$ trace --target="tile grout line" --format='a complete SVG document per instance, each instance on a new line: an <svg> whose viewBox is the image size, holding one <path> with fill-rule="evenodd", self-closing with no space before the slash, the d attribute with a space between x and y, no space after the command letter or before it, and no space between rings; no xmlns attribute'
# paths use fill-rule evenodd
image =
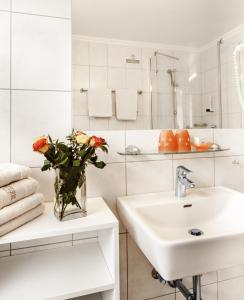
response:
<svg viewBox="0 0 244 300"><path fill-rule="evenodd" d="M9 65L10 76L9 81L10 79L10 89L9 98L10 96L9 102L10 114L10 118L9 122L10 122L9 136L10 140L9 141L10 150L9 157L11 163L12 161L12 0L10 0L10 30L10 48L9 52L10 51L9 55L10 59L10 67Z"/></svg>

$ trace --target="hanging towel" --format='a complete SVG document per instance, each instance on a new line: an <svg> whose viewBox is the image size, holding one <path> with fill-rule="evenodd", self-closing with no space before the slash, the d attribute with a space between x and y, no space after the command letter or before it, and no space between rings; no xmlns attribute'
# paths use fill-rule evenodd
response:
<svg viewBox="0 0 244 300"><path fill-rule="evenodd" d="M0 187L4 186L12 182L13 182L29 177L31 174L31 169L25 166L9 163L1 163L0 166Z"/></svg>
<svg viewBox="0 0 244 300"><path fill-rule="evenodd" d="M38 183L35 179L31 178L27 178L10 184L0 188L0 209L13 203L21 199L31 195L35 193L39 187Z"/></svg>
<svg viewBox="0 0 244 300"><path fill-rule="evenodd" d="M21 215L41 204L43 202L44 198L43 194L37 193L20 200L15 203L4 208L0 210L0 226Z"/></svg>
<svg viewBox="0 0 244 300"><path fill-rule="evenodd" d="M136 120L137 118L138 94L136 90L120 90L116 91L116 116L118 120Z"/></svg>
<svg viewBox="0 0 244 300"><path fill-rule="evenodd" d="M39 204L39 205L23 214L0 226L0 236L2 236L14 230L28 222L32 220L41 215L44 211L45 206L43 204Z"/></svg>
<svg viewBox="0 0 244 300"><path fill-rule="evenodd" d="M89 89L88 92L88 109L89 115L90 117L105 118L112 117L112 93L111 89Z"/></svg>

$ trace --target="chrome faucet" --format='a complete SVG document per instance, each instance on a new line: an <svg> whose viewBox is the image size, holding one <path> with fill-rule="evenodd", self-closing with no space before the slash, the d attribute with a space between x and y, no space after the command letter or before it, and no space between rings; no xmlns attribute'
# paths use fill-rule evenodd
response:
<svg viewBox="0 0 244 300"><path fill-rule="evenodd" d="M186 189L189 188L193 188L195 187L195 183L191 181L191 180L187 178L187 175L193 171L190 171L190 170L183 166L178 166L176 170L176 175L175 192L175 196L178 197L185 197L186 195Z"/></svg>

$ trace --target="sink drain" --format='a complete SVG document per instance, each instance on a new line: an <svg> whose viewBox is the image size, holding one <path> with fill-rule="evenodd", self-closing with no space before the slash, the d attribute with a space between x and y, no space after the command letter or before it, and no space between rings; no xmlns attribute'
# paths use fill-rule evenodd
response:
<svg viewBox="0 0 244 300"><path fill-rule="evenodd" d="M196 229L191 229L187 232L190 234L194 236L200 236L204 234L203 231L202 231L199 229L194 228Z"/></svg>

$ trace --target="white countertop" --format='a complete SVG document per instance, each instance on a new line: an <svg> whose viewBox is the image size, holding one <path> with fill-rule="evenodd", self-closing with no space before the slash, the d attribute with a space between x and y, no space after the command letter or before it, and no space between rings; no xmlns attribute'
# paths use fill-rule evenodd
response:
<svg viewBox="0 0 244 300"><path fill-rule="evenodd" d="M102 198L91 198L87 200L88 212L88 216L83 218L67 221L62 222L58 221L54 215L53 210L54 203L52 202L45 204L45 211L43 215L0 238L0 245L10 243L33 240L36 239L53 237L68 234L85 232L89 231L100 230L113 227L118 225L118 221Z"/></svg>

